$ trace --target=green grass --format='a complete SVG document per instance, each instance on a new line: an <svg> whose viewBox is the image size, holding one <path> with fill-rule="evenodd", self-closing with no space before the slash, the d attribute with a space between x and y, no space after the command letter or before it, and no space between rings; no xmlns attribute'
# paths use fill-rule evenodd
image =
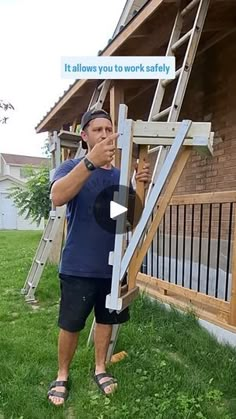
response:
<svg viewBox="0 0 236 419"><path fill-rule="evenodd" d="M93 348L87 348L86 343L92 318L89 319L87 326L81 335L79 348L74 359L71 370L72 386L69 399L64 408L57 408L49 404L46 398L48 383L54 379L57 369L57 318L59 295L57 272L55 266L47 266L37 292L40 307L34 308L26 303L20 293L32 260L40 236L39 232L0 232L0 419L50 419L57 418L80 419L130 419L134 418L163 419L227 419L236 417L236 351L230 347L221 345L200 326L192 314L183 315L174 310L167 311L159 304L150 302L142 295L132 306L130 322L122 327L116 351L123 350L128 351L128 357L110 368L119 381L119 391L109 399L104 397L97 389L91 378L94 364Z"/></svg>

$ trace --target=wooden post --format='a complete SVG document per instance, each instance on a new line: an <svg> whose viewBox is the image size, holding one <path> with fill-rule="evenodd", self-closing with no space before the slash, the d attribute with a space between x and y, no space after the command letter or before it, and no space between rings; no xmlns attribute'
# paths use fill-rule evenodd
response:
<svg viewBox="0 0 236 419"><path fill-rule="evenodd" d="M113 123L113 129L115 133L117 130L118 125L118 121L119 105L123 103L124 103L124 90L122 86L120 81L115 81L110 89L110 113ZM119 168L120 166L120 150L117 149L115 154L115 158L112 164Z"/></svg>
<svg viewBox="0 0 236 419"><path fill-rule="evenodd" d="M236 212L234 208L234 228L233 243L232 262L232 280L231 293L230 308L229 323L234 326L236 326Z"/></svg>
<svg viewBox="0 0 236 419"><path fill-rule="evenodd" d="M76 132L77 122L78 124L77 118L73 121L72 128L72 132Z"/></svg>
<svg viewBox="0 0 236 419"><path fill-rule="evenodd" d="M65 220L63 217L60 221L60 224L54 240L53 241L51 250L48 258L48 262L54 264L58 265L60 261L62 247L63 243L64 233L65 224Z"/></svg>
<svg viewBox="0 0 236 419"><path fill-rule="evenodd" d="M145 195L144 184L141 182L137 182L136 187L136 196L134 213L134 217L133 224L137 225L143 206L144 208ZM136 278L134 274L136 263L137 253L137 249L133 257L129 267L128 274L128 289L130 290L134 288L135 286ZM138 172L142 169L144 164L147 160L148 154L148 150L147 146L140 146L139 155L139 161L137 171ZM142 208L139 207L142 206Z"/></svg>
<svg viewBox="0 0 236 419"><path fill-rule="evenodd" d="M60 223L59 227L54 240L53 241L52 247L48 258L49 263L58 264L59 264L60 260L63 243L64 238L66 235L66 227L67 229L66 220L62 219ZM61 148L61 160L62 162L66 160L69 156L69 149L67 149L63 148L62 150ZM72 127L72 132L76 132L77 120L76 118L73 122ZM63 126L60 128L63 129Z"/></svg>
<svg viewBox="0 0 236 419"><path fill-rule="evenodd" d="M142 182L137 182L136 187L136 195L138 199L136 200L135 205L134 221L134 225L137 225L140 215L140 204L144 207L145 198L145 194L144 183ZM140 146L139 155L139 161L137 171L138 174L142 168L147 161L148 157L148 150L147 146L143 145Z"/></svg>
<svg viewBox="0 0 236 419"><path fill-rule="evenodd" d="M161 200L159 200L160 204L155 214L144 242L138 251L137 256L135 253L130 263L134 263L135 265L132 269L132 281L135 285L136 278L142 263L144 257L148 250L150 246L154 236L158 228L175 189L184 168L192 151L192 147L183 147L183 149L180 153L172 170L169 179L166 189L163 196Z"/></svg>

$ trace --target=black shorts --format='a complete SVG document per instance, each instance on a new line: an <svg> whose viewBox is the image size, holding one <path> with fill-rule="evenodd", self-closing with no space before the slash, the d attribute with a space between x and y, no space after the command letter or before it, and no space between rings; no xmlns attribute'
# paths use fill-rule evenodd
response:
<svg viewBox="0 0 236 419"><path fill-rule="evenodd" d="M71 332L76 332L82 330L84 327L87 319L93 308L94 308L96 323L107 324L120 324L129 320L129 312L128 307L118 314L115 310L111 312L105 306L106 295L111 293L111 279L107 278L93 278L69 276L68 275L60 274L61 299L60 304L58 324L61 329Z"/></svg>

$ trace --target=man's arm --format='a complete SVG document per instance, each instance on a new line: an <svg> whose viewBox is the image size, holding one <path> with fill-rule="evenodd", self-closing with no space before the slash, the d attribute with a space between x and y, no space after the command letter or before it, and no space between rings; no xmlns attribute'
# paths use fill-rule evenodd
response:
<svg viewBox="0 0 236 419"><path fill-rule="evenodd" d="M79 162L73 169L66 173L54 182L51 189L51 197L52 201L55 206L61 206L65 204L75 197L79 192L87 180L91 175L91 171L88 170L83 161ZM87 157L97 168L106 165L112 161L115 150L114 140L116 140L119 134L112 134L105 139L96 144L93 148L87 155Z"/></svg>
<svg viewBox="0 0 236 419"><path fill-rule="evenodd" d="M138 220L142 217L141 216L143 210L143 206L140 199L137 199L137 203L135 208L136 197L136 193L134 192L133 192L129 194L128 202L128 206L127 219L133 228L134 226L134 219ZM135 214L136 211L136 216Z"/></svg>
<svg viewBox="0 0 236 419"><path fill-rule="evenodd" d="M141 199L138 196L136 201L135 197L136 199L136 192L132 186L131 184L130 189L128 204L128 211L127 218L130 224L133 226L138 223L138 222L141 217L144 206ZM137 173L136 174L135 178L136 184L137 186L137 182L142 182L144 185L144 194L151 181L150 170L150 165L149 163L145 163L142 169Z"/></svg>
<svg viewBox="0 0 236 419"><path fill-rule="evenodd" d="M68 202L77 195L88 178L90 177L92 172L87 169L83 161L80 161L71 171L59 179L54 182L51 189L51 198L54 206L61 206Z"/></svg>

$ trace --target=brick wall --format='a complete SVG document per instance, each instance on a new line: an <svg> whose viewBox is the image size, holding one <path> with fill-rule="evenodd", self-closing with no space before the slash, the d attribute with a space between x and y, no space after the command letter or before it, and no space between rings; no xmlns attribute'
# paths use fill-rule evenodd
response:
<svg viewBox="0 0 236 419"><path fill-rule="evenodd" d="M179 120L188 119L195 121L211 121L212 129L215 133L214 144L214 157L205 157L197 153L193 152L176 188L175 193L180 195L187 194L236 190L236 62L231 58L236 56L236 34L233 34L210 49L196 59L191 75ZM211 240L218 242L220 226L221 254L223 248L228 246L230 205L225 203L222 207L221 222L219 224L219 204L214 204L212 208L211 227ZM209 233L209 205L204 205L203 209L202 230L202 238L208 239ZM196 204L194 215L193 237L198 238L200 231L200 206ZM192 206L187 206L186 210L185 237L191 237L192 221ZM183 206L179 207L178 235L183 236L184 227ZM169 207L166 212L165 221L166 228L165 233L167 241L170 233ZM172 236L174 237L176 229L176 206L172 211ZM163 235L163 221L160 227L160 234ZM231 234L234 228L234 221L231 225ZM203 254L207 250L203 248Z"/></svg>
<svg viewBox="0 0 236 419"><path fill-rule="evenodd" d="M231 58L236 56L236 35L233 34L210 49L196 60L188 87L180 118L190 118L196 121L212 121L212 129L215 133L214 148L214 156L205 158L194 152L182 175L176 191L177 194L196 193L230 190L236 190L236 62Z"/></svg>

